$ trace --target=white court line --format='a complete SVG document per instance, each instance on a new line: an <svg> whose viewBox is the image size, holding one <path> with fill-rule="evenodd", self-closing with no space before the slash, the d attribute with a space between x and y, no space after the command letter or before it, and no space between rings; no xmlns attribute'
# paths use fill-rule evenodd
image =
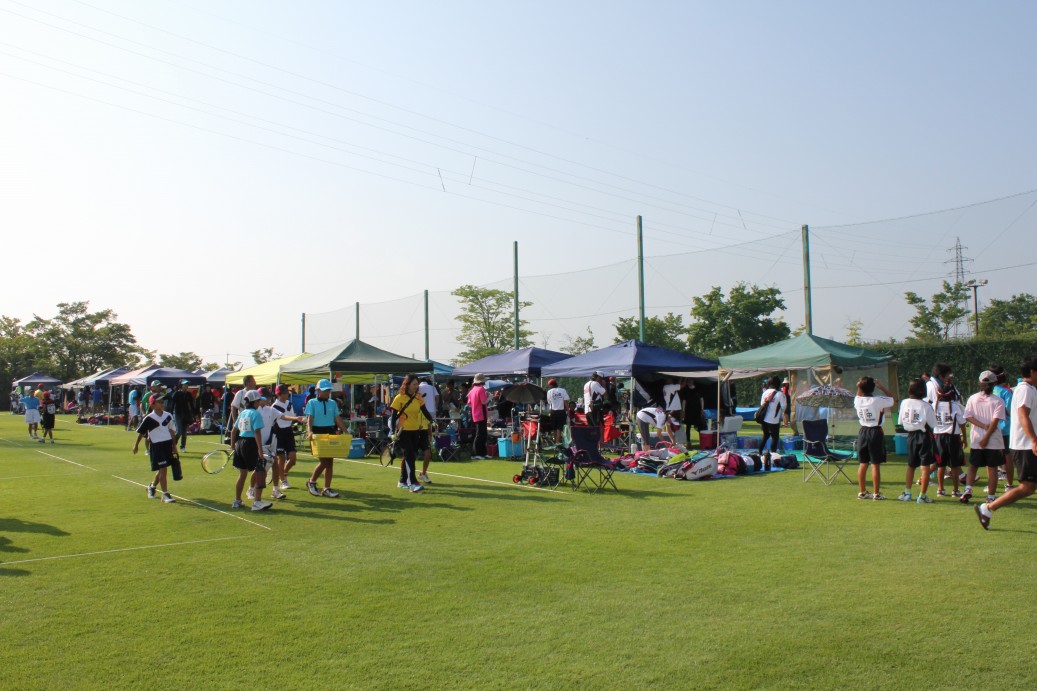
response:
<svg viewBox="0 0 1037 691"><path fill-rule="evenodd" d="M0 437L0 441L4 441L17 446L26 446L26 444L22 442L19 442L2 437Z"/></svg>
<svg viewBox="0 0 1037 691"><path fill-rule="evenodd" d="M0 568L11 565L53 560L99 555L170 547L203 543L232 540L246 539L247 535L230 537L215 538L172 543L124 548L91 552L28 559L16 561L0 562Z"/></svg>
<svg viewBox="0 0 1037 691"><path fill-rule="evenodd" d="M69 473L55 474L46 474L30 475L18 476L0 477L0 481L34 478L53 477L75 477L74 473L68 472Z"/></svg>
<svg viewBox="0 0 1037 691"><path fill-rule="evenodd" d="M569 492L562 491L525 484L519 484L511 482L496 481L480 478L450 474L439 472L432 472L434 475L494 484L521 489L542 491L569 495ZM345 459L335 459L353 463L388 469L390 468L377 463L362 461L347 458ZM397 466L390 469L398 470Z"/></svg>
<svg viewBox="0 0 1037 691"><path fill-rule="evenodd" d="M58 460L78 466L92 471L100 472L95 468L88 466L63 458L54 455L43 451L37 451L37 452L54 459Z"/></svg>
<svg viewBox="0 0 1037 691"><path fill-rule="evenodd" d="M226 511L221 510L181 496L173 494L176 499L202 507L245 522L268 530L272 530L272 528ZM146 489L148 485L132 480L115 475L110 476Z"/></svg>

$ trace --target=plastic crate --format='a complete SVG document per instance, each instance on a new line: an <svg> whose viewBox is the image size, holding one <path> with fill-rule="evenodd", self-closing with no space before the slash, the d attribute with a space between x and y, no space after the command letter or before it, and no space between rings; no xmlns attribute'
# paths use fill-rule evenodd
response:
<svg viewBox="0 0 1037 691"><path fill-rule="evenodd" d="M754 450L759 448L760 444L760 439L757 437L743 437L739 436L737 439L737 448L739 449Z"/></svg>
<svg viewBox="0 0 1037 691"><path fill-rule="evenodd" d="M522 457L523 453L523 446L521 442L514 442L509 439L500 438L497 444L499 456L502 458L515 458Z"/></svg>
<svg viewBox="0 0 1037 691"><path fill-rule="evenodd" d="M348 457L352 449L352 435L343 435L315 434L311 442L311 453L315 456L321 458L344 458Z"/></svg>
<svg viewBox="0 0 1037 691"><path fill-rule="evenodd" d="M786 436L781 438L781 446L783 451L792 451L803 450L803 436Z"/></svg>
<svg viewBox="0 0 1037 691"><path fill-rule="evenodd" d="M366 440L362 438L352 440L348 456L351 459L356 459L363 458L366 454Z"/></svg>
<svg viewBox="0 0 1037 691"><path fill-rule="evenodd" d="M487 443L486 452L486 456L489 458L497 458L499 453L499 442L497 443Z"/></svg>
<svg viewBox="0 0 1037 691"><path fill-rule="evenodd" d="M908 455L908 434L905 433L901 434L894 434L894 439L895 453L898 455Z"/></svg>

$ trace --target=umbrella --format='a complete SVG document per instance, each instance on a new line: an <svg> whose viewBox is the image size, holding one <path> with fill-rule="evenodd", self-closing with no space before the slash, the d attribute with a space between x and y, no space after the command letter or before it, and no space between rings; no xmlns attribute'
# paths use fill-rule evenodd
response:
<svg viewBox="0 0 1037 691"><path fill-rule="evenodd" d="M501 391L501 398L505 399L514 403L529 404L546 401L546 391L542 388L536 385L529 383L521 383L504 387Z"/></svg>
<svg viewBox="0 0 1037 691"><path fill-rule="evenodd" d="M796 397L796 403L803 406L843 409L853 409L854 394L845 389L831 385L819 385L805 391Z"/></svg>

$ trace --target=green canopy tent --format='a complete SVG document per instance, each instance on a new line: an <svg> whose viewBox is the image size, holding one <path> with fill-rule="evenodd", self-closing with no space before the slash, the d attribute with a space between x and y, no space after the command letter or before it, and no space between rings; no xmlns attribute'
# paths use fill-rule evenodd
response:
<svg viewBox="0 0 1037 691"><path fill-rule="evenodd" d="M354 339L319 353L282 365L277 378L280 383L299 384L311 383L317 379L337 375L340 383L369 383L378 379L379 375L418 373L430 373L434 370L431 362L412 359L382 350L362 341Z"/></svg>

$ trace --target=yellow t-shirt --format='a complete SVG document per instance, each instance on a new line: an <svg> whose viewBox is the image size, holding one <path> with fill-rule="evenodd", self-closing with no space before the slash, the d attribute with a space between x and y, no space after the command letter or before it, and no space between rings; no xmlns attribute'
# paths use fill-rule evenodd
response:
<svg viewBox="0 0 1037 691"><path fill-rule="evenodd" d="M415 394L412 401L409 394L400 393L395 396L390 405L400 416L401 422L399 428L405 431L416 431L428 428L428 422L423 413L424 399L420 394Z"/></svg>

